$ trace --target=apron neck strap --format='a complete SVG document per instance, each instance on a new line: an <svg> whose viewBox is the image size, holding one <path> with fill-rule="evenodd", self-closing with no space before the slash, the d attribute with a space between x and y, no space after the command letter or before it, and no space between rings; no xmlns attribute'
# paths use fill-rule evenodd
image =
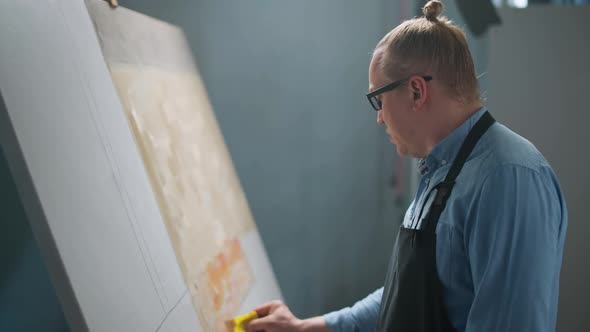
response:
<svg viewBox="0 0 590 332"><path fill-rule="evenodd" d="M495 119L487 110L477 122L471 130L463 142L459 151L444 180L436 186L437 191L436 196L432 205L429 218L428 218L426 227L430 231L434 233L440 216L444 208L452 190L456 180L464 165L477 143L490 126L495 123Z"/></svg>

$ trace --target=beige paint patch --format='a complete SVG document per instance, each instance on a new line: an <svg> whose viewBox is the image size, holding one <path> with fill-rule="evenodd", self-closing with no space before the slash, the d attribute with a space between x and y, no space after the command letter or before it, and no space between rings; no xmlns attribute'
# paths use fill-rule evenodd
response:
<svg viewBox="0 0 590 332"><path fill-rule="evenodd" d="M149 66L110 63L110 70L142 157L186 282L189 286L194 303L206 331L221 331L223 321L236 313L253 282L253 275L238 240L240 236L255 228L251 214L200 78L194 73L180 73Z"/></svg>

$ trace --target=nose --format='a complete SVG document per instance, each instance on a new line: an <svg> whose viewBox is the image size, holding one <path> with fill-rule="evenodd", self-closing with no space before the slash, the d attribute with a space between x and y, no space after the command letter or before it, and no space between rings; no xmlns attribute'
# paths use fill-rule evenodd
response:
<svg viewBox="0 0 590 332"><path fill-rule="evenodd" d="M384 124L383 118L382 116L382 112L380 109L377 113L377 122L379 125Z"/></svg>

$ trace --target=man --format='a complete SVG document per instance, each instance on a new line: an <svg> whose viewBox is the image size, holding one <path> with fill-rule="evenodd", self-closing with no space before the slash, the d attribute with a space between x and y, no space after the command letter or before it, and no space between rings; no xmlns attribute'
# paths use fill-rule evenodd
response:
<svg viewBox="0 0 590 332"><path fill-rule="evenodd" d="M249 323L248 331L424 331L555 331L559 280L567 220L567 210L555 175L547 162L531 143L495 121L480 102L479 89L472 60L463 31L444 18L438 19L443 7L439 1L430 1L424 8L424 17L406 21L386 35L376 47L369 69L369 101L377 113L377 122L384 125L400 155L420 158L418 170L421 176L416 197L407 211L394 248L384 286L353 306L322 316L300 321L282 302L268 303L256 309L261 318Z"/></svg>

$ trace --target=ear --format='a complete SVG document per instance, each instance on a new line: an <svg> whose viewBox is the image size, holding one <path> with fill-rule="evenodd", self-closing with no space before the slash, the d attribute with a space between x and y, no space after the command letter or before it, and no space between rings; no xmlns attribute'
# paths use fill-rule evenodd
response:
<svg viewBox="0 0 590 332"><path fill-rule="evenodd" d="M426 82L423 77L419 76L414 76L410 78L409 83L410 90L412 94L414 107L418 110L421 110L426 102L428 95L428 86Z"/></svg>

